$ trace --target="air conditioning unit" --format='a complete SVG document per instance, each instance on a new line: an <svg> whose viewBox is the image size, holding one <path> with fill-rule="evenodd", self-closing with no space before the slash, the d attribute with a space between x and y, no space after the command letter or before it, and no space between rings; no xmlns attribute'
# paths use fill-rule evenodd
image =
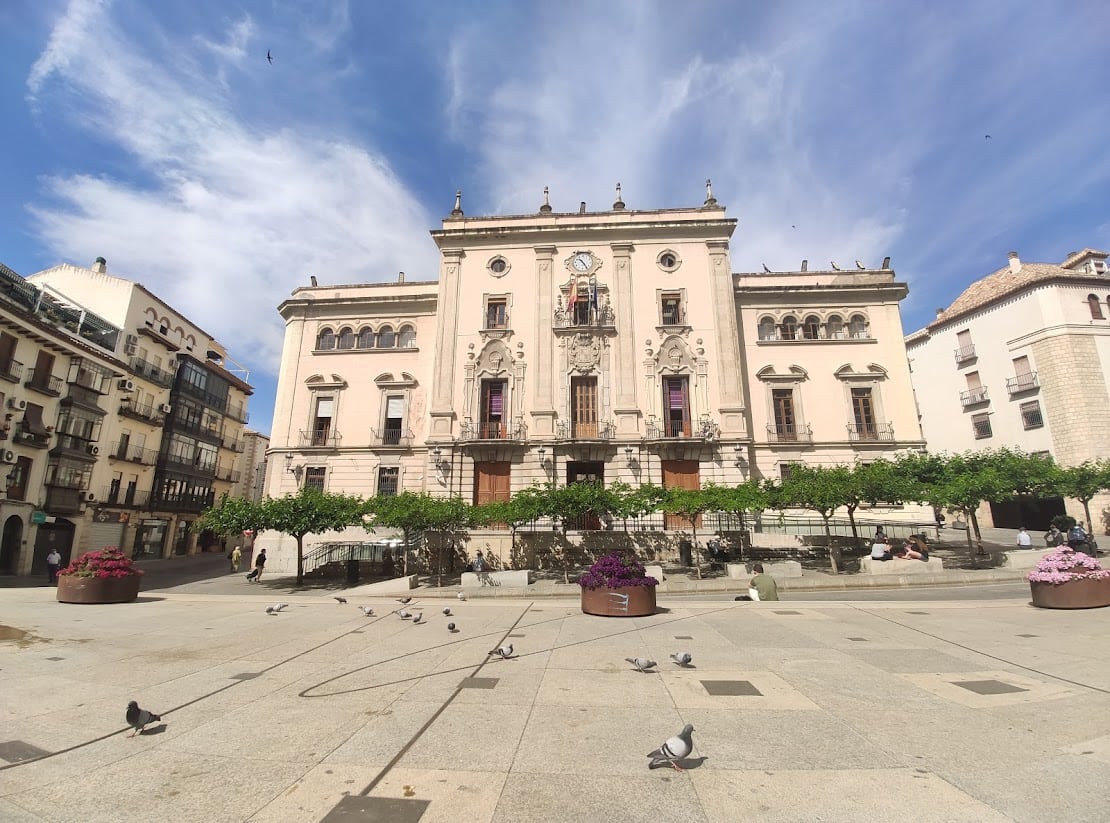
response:
<svg viewBox="0 0 1110 823"><path fill-rule="evenodd" d="M0 450L0 462L10 464L15 463L17 458L15 452L10 449Z"/></svg>
<svg viewBox="0 0 1110 823"><path fill-rule="evenodd" d="M129 334L125 336L124 350L127 355L133 355L137 352L138 336Z"/></svg>
<svg viewBox="0 0 1110 823"><path fill-rule="evenodd" d="M27 408L27 402L25 399L12 397L8 399L8 407L14 410L23 411Z"/></svg>
<svg viewBox="0 0 1110 823"><path fill-rule="evenodd" d="M84 493L83 498L86 502L96 502L96 497L95 493L91 491Z"/></svg>
<svg viewBox="0 0 1110 823"><path fill-rule="evenodd" d="M126 392L131 392L135 391L135 385L133 381L129 379L123 379L118 382L118 387L121 391Z"/></svg>
<svg viewBox="0 0 1110 823"><path fill-rule="evenodd" d="M162 403L159 407L160 412L167 414L171 413L173 408L171 404L167 403Z"/></svg>
<svg viewBox="0 0 1110 823"><path fill-rule="evenodd" d="M95 456L99 454L100 450L98 445L93 443L89 443L86 447L88 454Z"/></svg>

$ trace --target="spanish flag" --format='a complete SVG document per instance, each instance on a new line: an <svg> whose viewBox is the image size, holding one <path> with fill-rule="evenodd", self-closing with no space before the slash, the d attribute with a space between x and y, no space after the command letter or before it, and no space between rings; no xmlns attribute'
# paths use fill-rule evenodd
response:
<svg viewBox="0 0 1110 823"><path fill-rule="evenodd" d="M577 278L573 276L569 287L568 298L568 306L572 306L576 303L578 298L577 293Z"/></svg>

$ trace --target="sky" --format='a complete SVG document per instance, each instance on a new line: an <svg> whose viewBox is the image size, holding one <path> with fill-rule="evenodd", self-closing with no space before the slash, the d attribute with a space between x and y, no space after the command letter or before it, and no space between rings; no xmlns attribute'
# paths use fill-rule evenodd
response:
<svg viewBox="0 0 1110 823"><path fill-rule="evenodd" d="M1005 265L1009 250L1027 261L1060 262L1073 250L1110 247L1110 5L1102 0L935 2L665 0L481 0L374 2L351 0L3 0L0 4L0 104L3 108L0 261L25 276L65 261L85 266L103 255L110 273L140 282L226 345L231 360L250 371L252 428L269 433L284 326L275 307L314 274L321 284L437 279L437 254L427 232L440 226L460 188L467 215L532 213L548 185L555 211L607 210L619 181L629 210L699 206L711 177L715 197L739 223L730 245L733 271L796 270L805 257L813 268L879 264L885 255L911 293L901 306L906 333L923 327L970 283Z"/></svg>

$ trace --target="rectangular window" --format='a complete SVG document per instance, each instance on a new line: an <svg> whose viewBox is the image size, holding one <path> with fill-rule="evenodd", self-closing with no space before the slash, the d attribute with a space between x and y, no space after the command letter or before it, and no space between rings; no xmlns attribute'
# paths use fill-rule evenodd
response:
<svg viewBox="0 0 1110 823"><path fill-rule="evenodd" d="M1026 430L1043 427L1043 418L1040 406L1039 401L1031 401L1020 404L1020 410L1023 426Z"/></svg>
<svg viewBox="0 0 1110 823"><path fill-rule="evenodd" d="M504 298L488 298L486 306L486 319L485 328L490 329L503 329L507 328L507 300Z"/></svg>
<svg viewBox="0 0 1110 823"><path fill-rule="evenodd" d="M0 373L7 375L12 374L12 370L11 365L14 360L17 342L17 338L6 333L0 333Z"/></svg>
<svg viewBox="0 0 1110 823"><path fill-rule="evenodd" d="M859 439L868 440L877 439L878 434L876 426L871 388L852 388L851 392L853 411L857 435Z"/></svg>
<svg viewBox="0 0 1110 823"><path fill-rule="evenodd" d="M311 446L327 446L331 432L334 409L334 398L330 396L321 396L316 399L316 407L311 436Z"/></svg>
<svg viewBox="0 0 1110 823"><path fill-rule="evenodd" d="M506 436L505 427L505 397L507 385L507 380L483 380L481 386L481 393L479 415L479 439L501 439Z"/></svg>
<svg viewBox="0 0 1110 823"><path fill-rule="evenodd" d="M775 434L779 441L797 441L798 433L792 389L773 389L772 394Z"/></svg>
<svg viewBox="0 0 1110 823"><path fill-rule="evenodd" d="M660 299L661 321L661 325L680 325L685 322L682 307L682 300L681 293L668 292L662 294Z"/></svg>
<svg viewBox="0 0 1110 823"><path fill-rule="evenodd" d="M49 391L55 359L54 355L42 350L40 350L37 356L36 363L30 380L27 385L36 389Z"/></svg>
<svg viewBox="0 0 1110 823"><path fill-rule="evenodd" d="M958 363L975 357L975 347L972 341L970 329L957 332L957 348L955 352L955 358Z"/></svg>
<svg viewBox="0 0 1110 823"><path fill-rule="evenodd" d="M779 465L780 480L788 480L791 474L794 464L788 463L783 463Z"/></svg>
<svg viewBox="0 0 1110 823"><path fill-rule="evenodd" d="M383 433L383 445L399 445L403 436L404 395L392 395L386 397L386 412Z"/></svg>
<svg viewBox="0 0 1110 823"><path fill-rule="evenodd" d="M571 380L571 408L573 431L573 438L594 438L598 437L597 382L596 377L578 377Z"/></svg>
<svg viewBox="0 0 1110 823"><path fill-rule="evenodd" d="M304 487L314 489L323 492L325 488L325 483L326 467L307 467L306 470Z"/></svg>
<svg viewBox="0 0 1110 823"><path fill-rule="evenodd" d="M688 377L684 376L663 377L664 437L677 437L690 436L691 432L688 384Z"/></svg>
<svg viewBox="0 0 1110 823"><path fill-rule="evenodd" d="M399 467L395 466L385 467L387 466L379 467L377 493L379 497L397 496L399 483Z"/></svg>
<svg viewBox="0 0 1110 823"><path fill-rule="evenodd" d="M985 439L993 436L989 415L990 414L985 413L972 416L973 431L975 439Z"/></svg>

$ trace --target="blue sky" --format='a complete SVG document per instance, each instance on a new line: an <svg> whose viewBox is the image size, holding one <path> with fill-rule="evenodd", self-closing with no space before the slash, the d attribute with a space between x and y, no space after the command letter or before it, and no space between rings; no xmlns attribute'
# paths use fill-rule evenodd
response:
<svg viewBox="0 0 1110 823"><path fill-rule="evenodd" d="M0 260L25 275L64 261L85 265L104 255L111 272L143 283L226 344L233 359L251 370L253 427L269 432L283 327L274 307L312 275L332 283L436 278L436 251L427 234L451 208L458 187L468 214L532 212L549 185L555 210L607 209L619 180L629 209L700 205L708 177L717 198L739 222L731 247L734 271L785 270L861 260L876 266L885 255L911 291L902 308L906 332L920 328L974 280L1004 265L1010 249L1028 261L1060 261L1073 249L1110 247L1110 6L1103 1L778 2L607 0L597 2L229 0L6 0L0 4L0 63L4 196L0 201Z"/></svg>

